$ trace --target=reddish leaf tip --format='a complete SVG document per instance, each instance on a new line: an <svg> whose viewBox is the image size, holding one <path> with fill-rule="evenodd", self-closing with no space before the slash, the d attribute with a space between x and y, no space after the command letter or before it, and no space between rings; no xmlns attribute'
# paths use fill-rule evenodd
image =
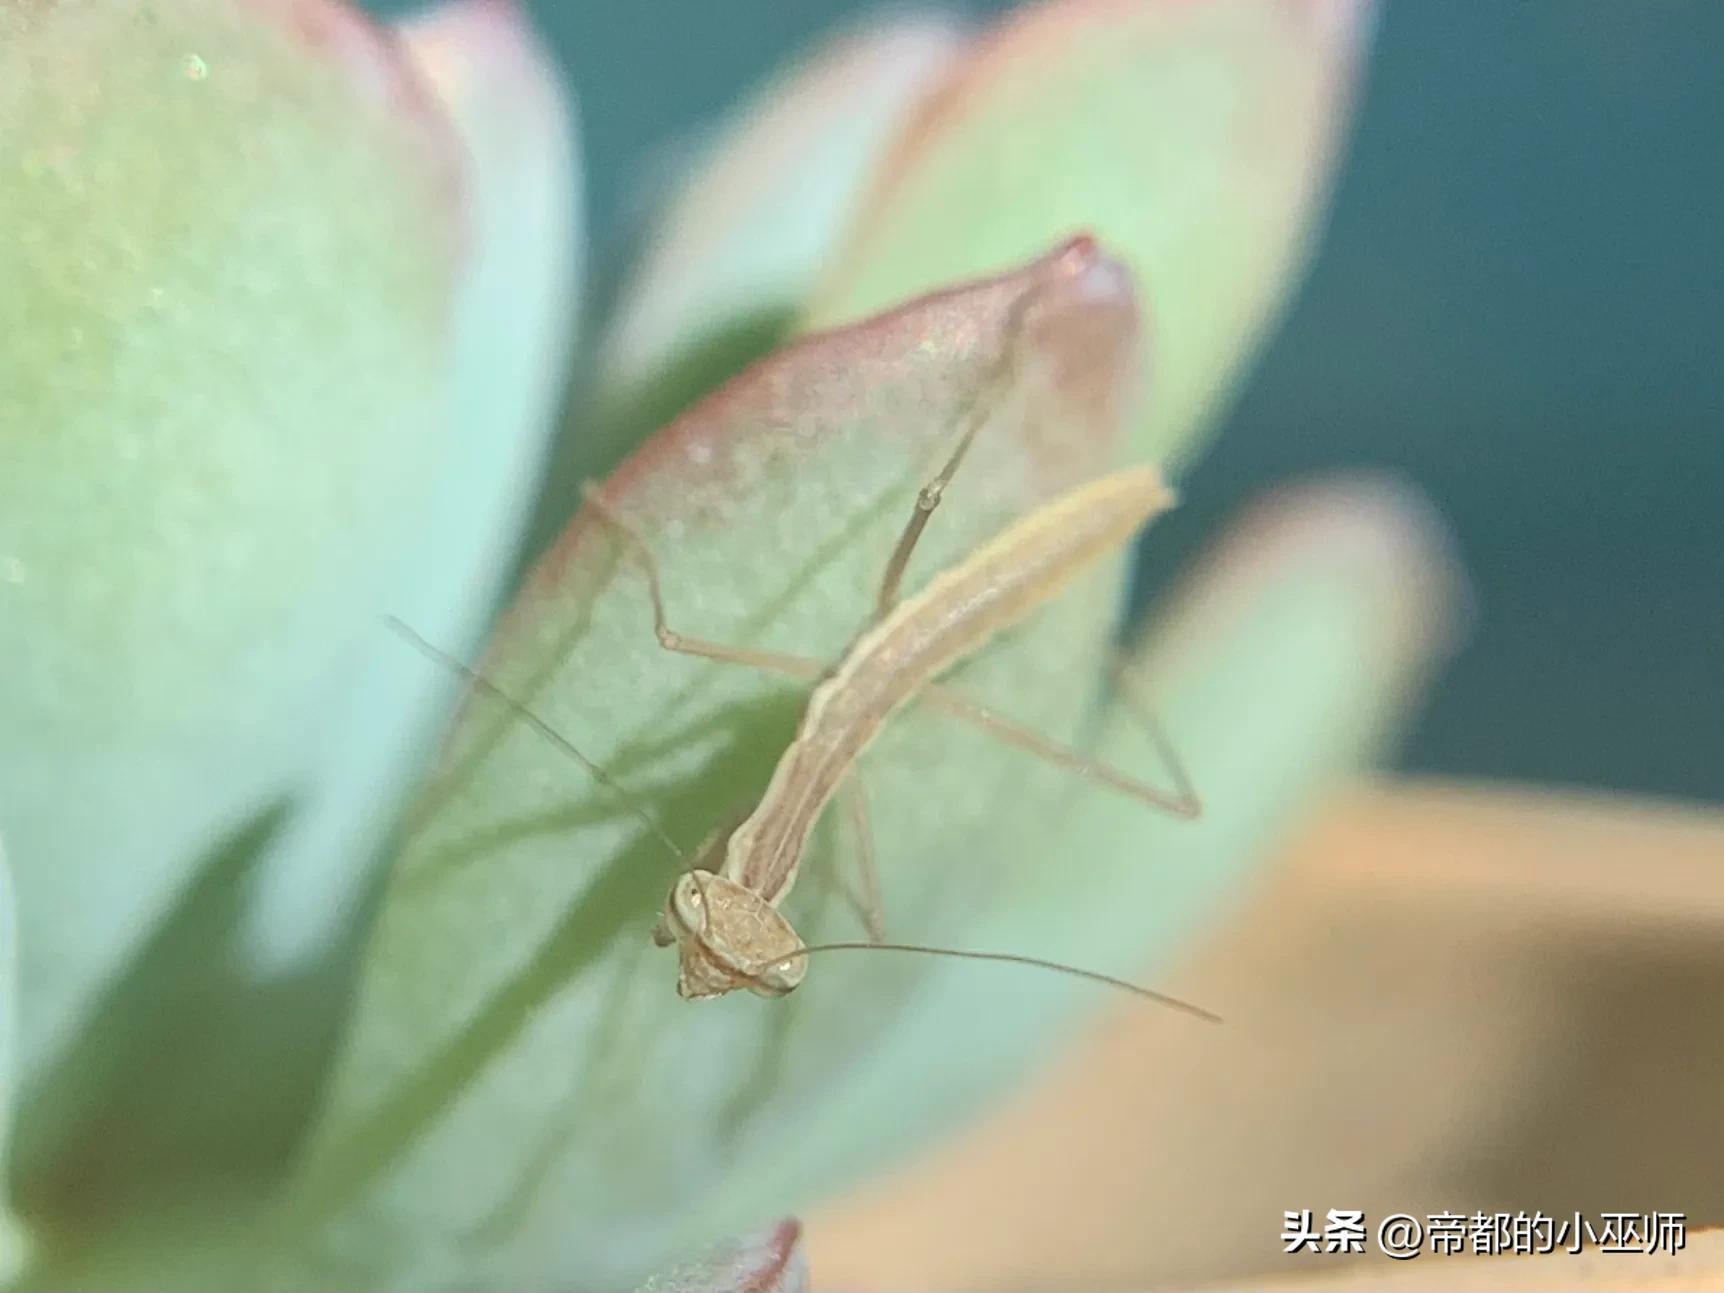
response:
<svg viewBox="0 0 1724 1293"><path fill-rule="evenodd" d="M787 1293L805 1286L805 1281L798 1278L793 1266L799 1259L798 1246L803 1228L797 1218L786 1218L777 1225L759 1250L760 1266L741 1274L737 1293Z"/></svg>
<svg viewBox="0 0 1724 1293"><path fill-rule="evenodd" d="M1057 263L1071 262L1081 267L1093 261L1099 254L1099 247L1095 236L1086 230L1073 236L1052 254L1051 259Z"/></svg>
<svg viewBox="0 0 1724 1293"><path fill-rule="evenodd" d="M800 1248L802 1225L796 1218L786 1218L766 1231L737 1240L667 1276L650 1281L641 1292L664 1293L806 1293L809 1283L807 1264Z"/></svg>
<svg viewBox="0 0 1724 1293"><path fill-rule="evenodd" d="M1106 468L1143 386L1140 308L1132 272L1085 233L1010 271L944 288L858 322L806 335L757 362L642 443L598 489L598 498L643 517L658 511L709 528L719 512L744 505L758 484L762 455L799 460L860 426L882 438L882 453L895 454L915 440L924 454L948 446L959 416L1009 348L1012 396L1001 432L1036 491L1018 500L1022 506ZM592 552L595 574L608 543L591 549L586 541L597 532L591 513L579 512L539 561L520 598L498 627L495 643L516 639L559 597ZM895 400L898 413L880 415Z"/></svg>

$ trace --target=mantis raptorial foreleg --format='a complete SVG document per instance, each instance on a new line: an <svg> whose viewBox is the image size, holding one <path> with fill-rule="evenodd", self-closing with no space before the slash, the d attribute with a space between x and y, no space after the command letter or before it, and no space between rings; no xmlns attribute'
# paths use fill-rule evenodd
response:
<svg viewBox="0 0 1724 1293"><path fill-rule="evenodd" d="M742 986L771 997L792 991L802 978L805 946L779 908L794 883L815 825L835 794L845 798L856 831L863 878L862 910L871 936L879 942L880 917L865 810L850 784L860 755L895 709L920 697L1021 748L1169 813L1193 817L1199 808L1183 769L1154 730L1173 771L1174 792L1150 785L935 686L934 679L1059 591L1082 568L1120 545L1173 498L1153 468L1127 469L1077 488L1037 508L903 600L899 594L913 553L984 421L976 412L936 476L922 487L883 574L873 618L829 666L797 655L732 646L683 634L669 627L659 568L647 542L590 487L586 491L592 514L624 544L647 578L655 636L664 649L723 663L740 663L814 683L798 727L752 813L730 833L719 867L694 866L673 887L659 925L658 939L680 945L679 993L686 997L718 996Z"/></svg>
<svg viewBox="0 0 1724 1293"><path fill-rule="evenodd" d="M812 680L819 678L828 668L826 663L801 656L736 647L680 633L668 625L657 561L644 538L604 501L593 484L589 482L582 486L586 502L600 520L612 530L634 554L646 578L651 602L655 636L665 650L721 662L741 664L799 679Z"/></svg>
<svg viewBox="0 0 1724 1293"><path fill-rule="evenodd" d="M981 425L980 417L973 419L939 473L919 490L910 518L901 533L884 573L877 597L874 618L876 622L888 615L898 602L903 575L923 532L965 457Z"/></svg>
<svg viewBox="0 0 1724 1293"><path fill-rule="evenodd" d="M1149 732L1177 788L1170 794L995 713L934 682L924 686L917 698L992 733L1005 742L1174 815L1190 819L1201 814L1201 804L1183 764L1149 707L1137 696L1123 665L1115 662L1115 683ZM918 541L962 463L983 421L974 416L938 474L919 491L909 520L904 527L885 572L877 597L875 619L884 618L897 603L902 579Z"/></svg>

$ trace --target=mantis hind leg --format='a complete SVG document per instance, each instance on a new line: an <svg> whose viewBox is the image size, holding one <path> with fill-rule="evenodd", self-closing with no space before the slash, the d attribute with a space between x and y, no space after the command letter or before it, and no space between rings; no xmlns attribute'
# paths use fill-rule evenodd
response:
<svg viewBox="0 0 1724 1293"><path fill-rule="evenodd" d="M898 602L904 573L925 528L962 463L978 433L996 407L996 397L1011 377L1017 341L1024 315L1039 294L1033 290L1012 306L1002 349L985 373L962 415L965 428L947 461L934 478L922 487L885 570L877 596L874 618L876 622L888 615Z"/></svg>
<svg viewBox="0 0 1724 1293"><path fill-rule="evenodd" d="M1132 672L1125 656L1116 651L1110 665L1110 674L1116 695L1133 714L1149 735L1165 768L1174 784L1179 808L1178 815L1195 818L1202 815L1202 802L1187 768L1176 747Z"/></svg>
<svg viewBox="0 0 1724 1293"><path fill-rule="evenodd" d="M447 668L463 679L467 688L493 699L518 716L534 731L585 769L591 777L619 799L666 847L673 857L682 860L681 849L660 821L630 792L537 712L460 659L442 650L394 615L386 615L386 624L429 658Z"/></svg>
<svg viewBox="0 0 1724 1293"><path fill-rule="evenodd" d="M1123 664L1115 662L1115 680L1121 696L1146 727L1174 786L1171 790L1151 784L1003 716L941 685L930 684L916 698L943 712L982 729L1005 742L1173 816L1189 819L1201 816L1202 805L1181 759L1153 712L1136 693Z"/></svg>
<svg viewBox="0 0 1724 1293"><path fill-rule="evenodd" d="M633 555L647 581L652 610L655 636L665 650L720 662L738 664L802 680L817 680L828 668L823 662L796 655L737 647L683 634L668 625L658 564L643 536L629 523L623 519L599 496L595 484L588 482L582 486L586 503Z"/></svg>

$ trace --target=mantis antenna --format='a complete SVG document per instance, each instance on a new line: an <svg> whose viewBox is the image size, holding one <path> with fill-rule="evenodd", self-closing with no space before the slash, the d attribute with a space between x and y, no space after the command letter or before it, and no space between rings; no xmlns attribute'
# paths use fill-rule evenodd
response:
<svg viewBox="0 0 1724 1293"><path fill-rule="evenodd" d="M687 857L662 825L634 795L531 708L461 660L437 647L395 615L384 615L389 627L428 658L452 671L474 689L503 704L557 748L580 764L592 777L625 804L666 847L679 864L686 864ZM1028 955L947 948L920 944L873 942L836 942L804 946L763 964L761 972L820 953L850 950L888 951L1020 965L1060 973L1106 986L1212 1023L1222 1023L1221 1017L1192 1003L1104 973Z"/></svg>
<svg viewBox="0 0 1724 1293"><path fill-rule="evenodd" d="M817 953L852 950L894 951L1020 965L1052 971L1098 983L1156 1004L1163 1005L1207 1022L1219 1024L1223 1020L1217 1014L1194 1004L1115 976L1055 961L1019 954L947 948L920 944L843 941L801 947L793 953L777 958L762 968L767 969Z"/></svg>
<svg viewBox="0 0 1724 1293"><path fill-rule="evenodd" d="M646 810L638 798L615 780L560 732L526 705L464 662L437 647L396 616L389 614L384 617L389 626L424 655L460 676L472 688L499 702L525 721L539 734L578 763L598 782L625 804L629 809L664 845L680 866L687 863L687 857L657 818Z"/></svg>

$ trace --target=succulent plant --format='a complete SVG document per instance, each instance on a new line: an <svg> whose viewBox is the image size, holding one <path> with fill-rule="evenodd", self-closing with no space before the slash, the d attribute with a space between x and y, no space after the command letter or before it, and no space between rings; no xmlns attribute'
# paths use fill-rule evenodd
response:
<svg viewBox="0 0 1724 1293"><path fill-rule="evenodd" d="M1070 1033L1094 991L1051 975L887 956L825 957L789 999L683 1003L649 933L676 867L636 807L688 850L762 784L796 717L796 687L659 650L640 579L578 508L578 481L602 473L662 562L670 615L687 632L758 647L831 655L855 632L913 494L972 407L987 423L911 571L917 581L1064 486L1124 462L1190 463L1291 279L1319 204L1369 15L1355 0L1059 0L980 32L909 18L851 33L782 77L720 134L667 209L588 365L570 365L581 254L569 101L518 11L500 0L462 0L389 30L330 0L0 0L0 227L0 828L10 880L11 1265L23 1287L619 1287L753 1229L782 1287L801 1278L784 1217L948 1131ZM1024 952L1138 977L1236 894L1286 827L1387 732L1441 635L1452 577L1420 507L1392 487L1351 481L1271 499L1126 641L1210 807L1198 824L1170 822L924 712L895 723L864 761L891 930L926 942ZM1156 744L1104 683L1120 627L1123 557L958 671L965 690L1151 778ZM617 796L500 705L474 694L442 738L458 683L384 629L390 614L460 657L474 655L505 598L484 670L629 788ZM822 832L794 901L799 928L843 932L842 838ZM670 1286L767 1286L742 1249ZM534 510L555 543L516 590L510 575ZM581 374L566 435L551 453L567 372Z"/></svg>

